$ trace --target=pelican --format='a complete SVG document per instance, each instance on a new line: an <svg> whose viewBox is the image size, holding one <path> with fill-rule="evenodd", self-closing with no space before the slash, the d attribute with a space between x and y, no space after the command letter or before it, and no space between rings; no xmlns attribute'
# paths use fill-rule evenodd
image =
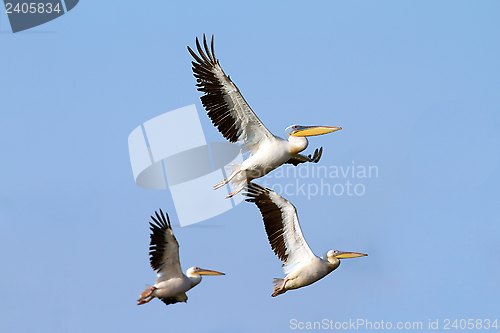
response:
<svg viewBox="0 0 500 333"><path fill-rule="evenodd" d="M273 298L289 290L296 289L309 285L321 279L336 269L340 264L340 259L353 258L367 256L367 254L352 252L343 252L336 250L331 250L326 253L326 258L317 257L310 249L302 233L298 219L296 208L288 201L275 192L253 183L247 185L246 201L255 203L261 212L269 242L274 252L283 263L284 271L287 275L284 279L278 278L273 279L274 287Z"/></svg>
<svg viewBox="0 0 500 333"><path fill-rule="evenodd" d="M292 125L285 129L285 139L273 135L258 118L247 103L236 86L223 71L214 52L214 38L212 34L210 51L204 34L203 39L204 51L196 37L196 45L199 56L188 46L188 50L194 59L192 69L197 80L197 89L205 94L200 98L212 122L226 139L233 143L240 142L243 153L251 152L250 156L241 164L234 163L231 168L229 177L215 185L213 189L218 189L229 182L236 189L226 197L231 197L242 190L251 180L261 177L285 163L296 165L307 162L317 163L322 156L322 148L316 149L313 156L307 156L299 154L308 147L307 136L312 136L324 134L340 130L342 127Z"/></svg>
<svg viewBox="0 0 500 333"><path fill-rule="evenodd" d="M187 270L185 276L182 272L179 259L179 245L173 233L168 215L166 220L161 208L159 214L155 211L156 217L151 216L154 222L150 222L151 235L150 248L150 263L153 270L157 271L157 278L154 286L147 286L138 299L138 305L144 304L156 297L167 305L182 302L187 302L187 298L186 292L200 283L202 279L202 275L226 275L223 273L196 267L192 267Z"/></svg>

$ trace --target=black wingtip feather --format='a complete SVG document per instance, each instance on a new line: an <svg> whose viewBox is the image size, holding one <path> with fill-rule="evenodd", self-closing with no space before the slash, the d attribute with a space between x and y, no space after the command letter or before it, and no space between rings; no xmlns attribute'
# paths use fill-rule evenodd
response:
<svg viewBox="0 0 500 333"><path fill-rule="evenodd" d="M180 301L175 298L175 297L172 297L168 298L159 298L161 301L167 305L179 303Z"/></svg>
<svg viewBox="0 0 500 333"><path fill-rule="evenodd" d="M255 203L259 209L263 218L265 230L268 237L268 240L274 252L278 257L281 260L285 262L288 260L288 254L285 246L284 237L284 227L281 209L270 199L270 190L254 183L249 183L246 188L246 192L243 194L247 196L246 201Z"/></svg>
<svg viewBox="0 0 500 333"><path fill-rule="evenodd" d="M161 209L159 209L159 213L155 210L155 216L151 216L153 222L149 222L151 232L150 237L150 244L149 248L150 260L150 265L152 269L158 271L162 269L163 254L167 245L165 238L165 232L172 229L168 214L165 215Z"/></svg>
<svg viewBox="0 0 500 333"><path fill-rule="evenodd" d="M209 49L205 33L203 36L203 48L197 36L196 38L196 47L198 54L188 47L189 52L193 57L195 61L192 62L192 70L197 82L197 90L205 94L201 98L202 104L211 120L214 125L229 142L234 143L238 142L242 133L241 122L238 118L232 115L234 105L229 105L225 98L227 98L224 79L221 80L220 75L226 76L228 81L231 81L224 73L220 67L219 62L215 55L214 48L214 35L212 35L210 47Z"/></svg>

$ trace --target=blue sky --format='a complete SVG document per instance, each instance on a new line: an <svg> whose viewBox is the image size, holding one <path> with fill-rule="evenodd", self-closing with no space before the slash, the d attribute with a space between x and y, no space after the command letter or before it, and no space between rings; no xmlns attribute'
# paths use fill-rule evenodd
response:
<svg viewBox="0 0 500 333"><path fill-rule="evenodd" d="M363 320L373 322L422 322L424 330L437 319L441 329L447 319L500 319L498 308L500 272L500 212L498 205L500 182L500 22L498 1L420 1L273 3L186 2L182 4L123 2L117 4L82 0L72 11L55 20L25 32L11 34L5 12L0 13L0 95L1 99L0 164L0 331L7 332L135 332L141 330L227 332L290 331L293 318L298 322ZM305 238L318 256L331 249L369 253L368 257L343 261L339 269L314 285L272 298L272 278L285 276L267 241L260 215L255 206L247 203L193 227L175 228L184 271L193 265L226 272L226 277L207 277L189 293L189 303L167 306L156 300L139 308L135 300L146 283L153 283L155 276L148 263L149 216L160 207L176 220L174 204L168 191L142 189L134 184L126 138L135 127L160 114L196 103L207 141L224 140L203 112L186 47L204 33L215 35L215 48L221 64L263 122L278 136L291 124L342 126L342 131L311 139L307 153L322 145L325 149L320 165L330 167L377 166L378 177L324 178L330 184L363 184L364 195L283 195L297 207ZM283 186L298 179L270 177L266 181ZM321 178L300 179L308 184L320 184Z"/></svg>

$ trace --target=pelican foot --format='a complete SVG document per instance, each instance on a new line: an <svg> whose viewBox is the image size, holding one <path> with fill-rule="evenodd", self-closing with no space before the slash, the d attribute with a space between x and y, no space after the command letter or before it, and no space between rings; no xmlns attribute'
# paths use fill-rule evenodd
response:
<svg viewBox="0 0 500 333"><path fill-rule="evenodd" d="M284 278L286 279L283 279L283 282L280 287L276 286L272 295L270 296L275 297L286 292L285 287L285 285L288 280L288 278Z"/></svg>
<svg viewBox="0 0 500 333"><path fill-rule="evenodd" d="M153 296L152 296L147 299L141 299L143 300L139 299L138 301L138 305L141 305L149 302L155 297Z"/></svg>
<svg viewBox="0 0 500 333"><path fill-rule="evenodd" d="M229 198L233 197L233 196L241 191L248 183L248 179L246 179L243 183L242 185L241 185L227 196L226 195L226 199Z"/></svg>
<svg viewBox="0 0 500 333"><path fill-rule="evenodd" d="M232 179L239 173L241 169L241 165L239 165L231 174L229 177L222 181L218 183L214 186L214 190L215 190L225 185L231 181L231 179Z"/></svg>
<svg viewBox="0 0 500 333"><path fill-rule="evenodd" d="M141 297L136 301L138 301L138 305L141 305L149 302L155 297L153 294L154 290L158 289L156 287L152 287L148 289L147 289L141 293Z"/></svg>

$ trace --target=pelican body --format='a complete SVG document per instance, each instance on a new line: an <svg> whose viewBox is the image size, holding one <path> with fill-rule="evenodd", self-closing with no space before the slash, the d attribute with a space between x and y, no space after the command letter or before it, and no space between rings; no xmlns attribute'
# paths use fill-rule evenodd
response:
<svg viewBox="0 0 500 333"><path fill-rule="evenodd" d="M340 259L352 258L366 256L367 254L355 252L343 252L336 250L331 250L326 253L325 258L317 257L309 247L302 233L298 219L296 209L292 204L275 192L250 182L247 187L246 201L255 203L261 212L269 242L273 250L280 260L284 262L283 266L286 274L286 278L274 278L274 291L272 295L274 297L284 293L289 290L297 289L311 284L323 278L340 266Z"/></svg>
<svg viewBox="0 0 500 333"><path fill-rule="evenodd" d="M262 142L259 149L255 150L253 154L243 161L242 165L236 165L236 167L228 178L222 182L218 184L217 188L225 184L230 181L239 186L245 186L247 182L265 175L290 160L292 156L292 151L301 149L287 141L277 136L269 140ZM304 145L307 146L307 140Z"/></svg>
<svg viewBox="0 0 500 333"><path fill-rule="evenodd" d="M156 281L154 286L148 286L140 295L138 301L138 305L146 303L156 297L167 305L179 302L187 302L187 298L186 292L200 283L202 279L202 275L224 275L224 273L197 267L192 267L187 270L185 275L182 273L179 258L179 245L173 233L168 215L166 220L162 210L159 215L156 211L156 218L152 216L153 222L150 222L151 235L150 248L150 263L152 268L158 272Z"/></svg>
<svg viewBox="0 0 500 333"><path fill-rule="evenodd" d="M340 130L340 127L320 126L305 126L295 125L288 127L285 131L285 139L275 136L266 128L247 103L236 86L223 71L214 53L214 39L212 35L211 48L209 49L204 35L203 39L204 51L196 37L196 44L199 56L188 45L188 50L194 59L192 68L197 81L198 90L204 93L201 100L212 122L226 139L234 143L239 142L242 146L243 153L251 152L250 156L241 164L234 164L229 177L214 186L214 190L228 183L232 185L235 190L227 196L231 197L239 192L252 180L263 176L285 163L296 165L307 162L317 163L322 156L322 148L316 149L312 157L299 154L307 148L308 144L307 136L312 136L324 134Z"/></svg>

